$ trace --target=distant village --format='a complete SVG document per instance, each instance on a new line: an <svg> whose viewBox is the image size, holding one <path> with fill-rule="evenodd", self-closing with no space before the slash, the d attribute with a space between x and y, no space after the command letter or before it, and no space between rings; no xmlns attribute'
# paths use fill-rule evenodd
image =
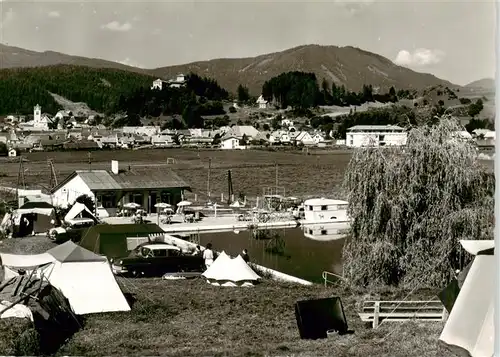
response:
<svg viewBox="0 0 500 357"><path fill-rule="evenodd" d="M53 116L43 113L38 103L33 110L33 118L10 115L6 117L0 135L0 142L6 145L9 156L15 156L24 151L83 150L110 149L187 147L214 148L229 150L240 150L258 146L293 146L326 148L336 146L352 147L406 145L407 133L404 128L393 125L358 125L348 129L345 139L333 139L333 132L327 133L309 126L295 125L294 121L280 116L280 130L260 130L251 125L240 125L224 126L214 130L198 128L181 130L163 129L159 125L139 126L126 126L116 129L109 129L102 125L97 125L94 114L83 117L76 117L69 111L62 110ZM471 134L466 131L458 133L462 138L473 140L479 147L493 147L495 142L495 131L477 129ZM185 77L181 74L169 81L158 79L153 82L152 89L162 89L163 85L179 87L185 84ZM260 95L255 104L259 110L268 109L268 102ZM258 120L269 127L272 120L277 118L277 114L273 116L264 116ZM240 109L235 102L232 107Z"/></svg>

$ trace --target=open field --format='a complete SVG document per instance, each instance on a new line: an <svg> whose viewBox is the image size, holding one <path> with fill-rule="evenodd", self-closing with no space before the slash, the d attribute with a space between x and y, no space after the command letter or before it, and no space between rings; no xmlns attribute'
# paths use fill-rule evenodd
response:
<svg viewBox="0 0 500 357"><path fill-rule="evenodd" d="M352 292L344 288L325 288L321 285L309 286L299 286L266 281L252 288L225 288L210 286L201 279L188 280L126 279L119 278L119 283L124 292L131 293L136 300L131 312L88 315L83 330L74 335L68 343L61 347L57 355L114 356L143 356L147 355L176 356L357 356L415 357L454 356L437 344L444 323L427 322L383 323L377 331L367 327L358 319L357 312L362 301L371 298L393 299L406 297L407 291L380 290L369 295L363 291ZM332 296L341 296L349 327L355 334L314 341L300 340L294 313L294 303L298 300ZM44 237L30 237L21 239L4 240L0 248L2 252L25 253L41 253L52 245ZM435 291L421 290L406 299L435 299ZM9 324L0 324L0 336L17 338L7 333ZM1 350L0 354L6 355L8 351ZM11 345L4 343L0 348Z"/></svg>
<svg viewBox="0 0 500 357"><path fill-rule="evenodd" d="M209 160L211 157L211 192L213 196L227 193L227 170L232 169L233 188L235 195L243 193L251 198L262 194L263 187L276 185L276 171L275 164L278 164L278 185L286 188L286 194L300 197L324 195L333 196L338 193L345 169L350 159L350 152L346 150L326 151L316 151L308 155L299 151L233 150L153 149L145 150L97 151L92 153L91 169L110 169L112 159L119 160L121 168L146 167L157 168L167 166L167 158L174 158L177 163L168 165L190 184L194 191L201 197L206 195ZM27 153L24 157L29 161L24 163L26 183L35 188L41 189L48 185L50 174L46 159L53 158L59 182L76 169L89 169L87 152L81 150L73 152L41 152ZM17 182L19 162L6 160L1 163L0 186L15 186Z"/></svg>

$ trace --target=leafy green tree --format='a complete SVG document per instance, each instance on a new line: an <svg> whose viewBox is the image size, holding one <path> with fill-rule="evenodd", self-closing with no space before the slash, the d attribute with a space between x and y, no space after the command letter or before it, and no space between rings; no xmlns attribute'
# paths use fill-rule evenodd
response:
<svg viewBox="0 0 500 357"><path fill-rule="evenodd" d="M247 145L249 140L247 135L245 134L244 133L241 139L240 138L239 145L241 146L245 146Z"/></svg>
<svg viewBox="0 0 500 357"><path fill-rule="evenodd" d="M362 94L362 101L365 102L373 102L373 90L372 85L363 85Z"/></svg>
<svg viewBox="0 0 500 357"><path fill-rule="evenodd" d="M75 202L81 203L81 204L85 205L90 212L95 212L96 207L95 204L94 199L88 195L84 195L81 195L76 198Z"/></svg>
<svg viewBox="0 0 500 357"><path fill-rule="evenodd" d="M477 129L482 129L495 130L494 122L490 120L486 119L480 119L472 118L469 122L469 123L465 125L466 130L470 133Z"/></svg>
<svg viewBox="0 0 500 357"><path fill-rule="evenodd" d="M265 99L269 101L275 101L284 109L291 105L294 108L305 109L316 106L318 104L319 90L315 74L296 71L283 73L265 82L262 88L262 93Z"/></svg>
<svg viewBox="0 0 500 357"><path fill-rule="evenodd" d="M214 145L215 146L220 144L221 142L221 135L218 133L217 132L213 138L212 145Z"/></svg>
<svg viewBox="0 0 500 357"><path fill-rule="evenodd" d="M281 128L281 116L280 118L276 117L271 120L271 126L273 130L277 130Z"/></svg>
<svg viewBox="0 0 500 357"><path fill-rule="evenodd" d="M476 102L469 105L468 114L469 116L474 117L478 115L483 109L483 103L482 99L478 99Z"/></svg>
<svg viewBox="0 0 500 357"><path fill-rule="evenodd" d="M321 86L322 104L328 105L332 105L333 103L333 98L331 93L330 92L330 87L326 79L324 78L323 78Z"/></svg>
<svg viewBox="0 0 500 357"><path fill-rule="evenodd" d="M187 126L191 128L202 128L203 126L203 119L201 116L201 109L199 105L193 104L188 104L184 109L182 115L182 117Z"/></svg>
<svg viewBox="0 0 500 357"><path fill-rule="evenodd" d="M352 220L350 237L343 249L344 265L344 275L348 283L355 286L384 285L439 287L446 285L455 274L455 270L460 268L461 256L458 241L462 239L493 239L495 179L493 173L478 161L475 144L462 140L454 140L457 131L461 129L453 118L443 117L432 127L423 126L411 128L404 151L399 148L385 147L374 150L356 150L347 168L344 185L349 203L348 211ZM464 266L471 259L466 256Z"/></svg>
<svg viewBox="0 0 500 357"><path fill-rule="evenodd" d="M250 99L249 91L248 88L240 84L237 89L237 97L239 102L244 103L248 102Z"/></svg>
<svg viewBox="0 0 500 357"><path fill-rule="evenodd" d="M270 129L270 128L269 124L265 123L264 123L262 128L263 128L264 131L269 131Z"/></svg>

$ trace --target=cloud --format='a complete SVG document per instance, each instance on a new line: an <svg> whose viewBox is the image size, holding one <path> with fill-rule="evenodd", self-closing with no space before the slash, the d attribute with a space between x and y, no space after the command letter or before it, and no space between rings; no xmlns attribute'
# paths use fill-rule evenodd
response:
<svg viewBox="0 0 500 357"><path fill-rule="evenodd" d="M415 49L412 53L406 50L401 50L397 55L394 61L394 63L398 65L411 67L412 66L419 67L436 64L442 61L445 57L445 53L441 50L435 49L433 50L424 48Z"/></svg>
<svg viewBox="0 0 500 357"><path fill-rule="evenodd" d="M110 30L108 31L124 32L128 31L132 29L132 25L128 22L121 24L117 21L113 21L101 26L101 29Z"/></svg>
<svg viewBox="0 0 500 357"><path fill-rule="evenodd" d="M49 17L54 18L59 18L61 15L59 11L50 11L48 14Z"/></svg>
<svg viewBox="0 0 500 357"><path fill-rule="evenodd" d="M124 65L130 66L138 68L145 68L144 66L134 61L127 57L123 60L122 61L118 61L118 63L120 63Z"/></svg>

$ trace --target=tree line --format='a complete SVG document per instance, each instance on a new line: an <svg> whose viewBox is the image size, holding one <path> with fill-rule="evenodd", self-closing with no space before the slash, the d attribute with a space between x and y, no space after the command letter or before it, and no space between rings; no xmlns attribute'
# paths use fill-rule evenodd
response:
<svg viewBox="0 0 500 357"><path fill-rule="evenodd" d="M262 90L262 94L265 99L284 109L290 106L295 109L302 110L312 108L321 105L352 106L359 105L368 102L396 103L399 98L404 98L413 99L415 93L408 90L399 90L397 93L395 88L391 87L387 93L376 93L371 84L364 85L360 92L348 91L344 85L339 86L334 82L330 85L327 80L323 79L320 87L315 74L295 71L280 74L270 79L263 84Z"/></svg>
<svg viewBox="0 0 500 357"><path fill-rule="evenodd" d="M165 127L176 129L202 127L204 121L203 116L221 115L225 113L222 101L229 99L229 92L220 86L215 80L208 78L203 78L191 72L187 77L185 86L177 88L166 85L159 89L155 89L140 87L127 96L121 94L116 110L126 112L129 118L145 117L149 116L153 117L164 116L177 116L181 118L175 118Z"/></svg>

